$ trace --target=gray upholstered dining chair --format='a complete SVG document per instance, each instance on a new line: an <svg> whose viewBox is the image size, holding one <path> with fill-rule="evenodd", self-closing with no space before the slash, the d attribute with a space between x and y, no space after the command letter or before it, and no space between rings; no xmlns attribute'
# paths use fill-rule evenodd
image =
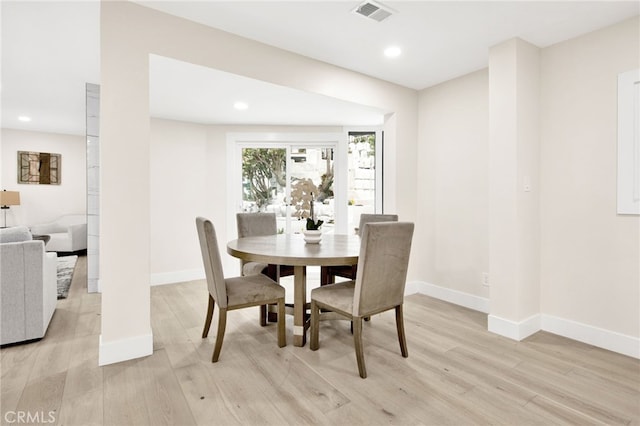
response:
<svg viewBox="0 0 640 426"><path fill-rule="evenodd" d="M208 308L203 331L202 338L207 338L211 323L214 309L216 302L219 308L219 314L218 327L212 361L217 363L225 334L227 311L253 306L258 306L266 304L277 304L279 315L277 329L278 347L286 347L285 320L285 289L267 276L260 274L231 278L224 277L215 229L211 221L202 217L196 217L196 223L209 293Z"/></svg>
<svg viewBox="0 0 640 426"><path fill-rule="evenodd" d="M273 235L277 234L277 223L275 213L237 213L236 217L238 238L247 237ZM273 265L256 262L248 262L241 259L241 270L243 276L258 274L265 274L278 283L280 277L289 276L294 274L293 266L283 265ZM273 322L277 321L277 314L268 312L267 305L260 305L260 322L263 326L267 324L267 319Z"/></svg>
<svg viewBox="0 0 640 426"><path fill-rule="evenodd" d="M257 236L276 235L277 231L277 224L275 214L271 213L237 213L236 217L238 238ZM242 275L250 275L263 273L266 269L268 265L264 263L241 261Z"/></svg>
<svg viewBox="0 0 640 426"><path fill-rule="evenodd" d="M357 265L339 265L337 266L325 266L321 267L321 285L327 285L335 282L335 277L337 276L354 280L357 272ZM363 213L360 217L359 227L356 229L356 233L359 235L365 224L369 223L386 222L398 222L398 214L369 214Z"/></svg>
<svg viewBox="0 0 640 426"><path fill-rule="evenodd" d="M403 318L404 291L413 233L414 224L406 222L386 222L384 223L368 223L363 229L356 280L332 284L313 289L311 293L310 349L316 351L319 347L319 322L322 316L328 316L333 312L345 319L352 321L355 350L359 373L363 379L367 376L364 359L362 335L362 318L395 308L396 324L402 357L408 357Z"/></svg>

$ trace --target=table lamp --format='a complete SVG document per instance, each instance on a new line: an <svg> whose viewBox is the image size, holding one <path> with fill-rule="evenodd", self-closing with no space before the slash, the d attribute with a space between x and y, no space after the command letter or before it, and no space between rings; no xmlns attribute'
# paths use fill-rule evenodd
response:
<svg viewBox="0 0 640 426"><path fill-rule="evenodd" d="M0 192L0 207L4 212L4 222L2 228L6 228L6 218L7 210L13 205L20 205L20 193L17 191L8 191L4 190Z"/></svg>

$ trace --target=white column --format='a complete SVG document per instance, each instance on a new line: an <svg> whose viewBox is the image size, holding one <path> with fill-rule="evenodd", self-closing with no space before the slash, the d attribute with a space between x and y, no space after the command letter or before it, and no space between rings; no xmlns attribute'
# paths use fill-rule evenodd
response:
<svg viewBox="0 0 640 426"><path fill-rule="evenodd" d="M540 329L539 200L539 48L519 39L512 39L490 49L489 67L490 107L490 160L489 164L490 240L490 311L488 326L490 331L518 340L522 339Z"/></svg>
<svg viewBox="0 0 640 426"><path fill-rule="evenodd" d="M86 83L86 131L87 159L86 163L87 173L87 266L88 292L99 292L99 215L100 175L99 117L100 85Z"/></svg>
<svg viewBox="0 0 640 426"><path fill-rule="evenodd" d="M153 354L153 341L150 317L150 143L148 50L139 42L145 37L136 38L122 28L137 28L136 15L122 15L120 2L101 2L101 56L100 137L101 141L100 198L100 280L102 295L102 326L100 338L99 365L105 365Z"/></svg>

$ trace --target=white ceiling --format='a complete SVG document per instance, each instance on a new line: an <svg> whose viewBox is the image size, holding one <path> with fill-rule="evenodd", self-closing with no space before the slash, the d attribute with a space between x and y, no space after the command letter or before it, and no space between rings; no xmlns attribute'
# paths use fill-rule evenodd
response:
<svg viewBox="0 0 640 426"><path fill-rule="evenodd" d="M172 1L138 1L144 5L320 60L415 89L422 89L487 66L489 47L513 37L520 37L542 48L640 14L640 3L636 1L613 2L475 1L385 1L397 13L380 23L350 13L360 3L355 1ZM94 1L76 2L15 2L4 0L2 4L2 127L76 134L84 134L84 82L99 83L99 3ZM377 110L159 57L153 57L151 64L151 111L154 116L206 123L285 124L378 124L384 111ZM382 50L390 44L400 45L404 54L392 60L382 56ZM231 107L236 100L245 100L250 106L246 111L236 111ZM18 122L17 115L28 115L34 119L29 123Z"/></svg>
<svg viewBox="0 0 640 426"><path fill-rule="evenodd" d="M99 3L17 2L3 0L0 6L2 27L1 32L1 79L2 127L34 130L60 133L85 134L85 83L99 83ZM21 114L33 118L31 123L22 123L17 120Z"/></svg>
<svg viewBox="0 0 640 426"><path fill-rule="evenodd" d="M141 1L137 3L303 55L415 89L422 89L487 66L488 48L513 37L519 37L539 47L544 47L611 24L638 14L640 9L637 1L628 2L594 1L404 1L380 0L397 12L381 23L351 13L362 1L231 1L224 2L190 1ZM384 48L393 44L402 48L403 55L391 61L382 55Z"/></svg>

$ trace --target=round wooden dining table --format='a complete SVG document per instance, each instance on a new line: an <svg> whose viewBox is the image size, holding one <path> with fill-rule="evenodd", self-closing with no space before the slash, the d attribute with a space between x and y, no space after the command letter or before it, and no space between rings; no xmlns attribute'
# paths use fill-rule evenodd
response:
<svg viewBox="0 0 640 426"><path fill-rule="evenodd" d="M268 264L285 265L290 265L294 267L294 346L304 346L306 341L306 330L310 326L306 314L306 266L326 266L353 265L357 264L360 248L360 237L356 235L324 234L319 244L306 244L302 234L280 234L265 236L240 238L229 242L227 246L227 252L232 256L243 260Z"/></svg>

